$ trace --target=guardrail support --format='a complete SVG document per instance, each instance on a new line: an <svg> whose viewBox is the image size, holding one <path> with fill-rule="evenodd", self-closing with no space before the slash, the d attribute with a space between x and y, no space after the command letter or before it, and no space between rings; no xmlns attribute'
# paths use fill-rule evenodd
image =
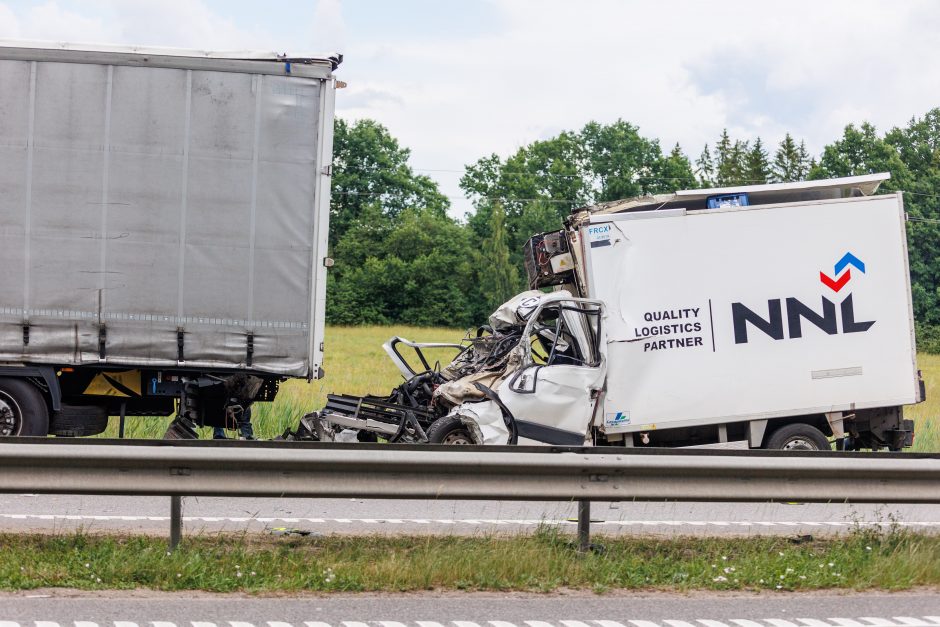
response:
<svg viewBox="0 0 940 627"><path fill-rule="evenodd" d="M125 435L126 404L126 402L122 402L120 406L119 425L119 439L124 439Z"/></svg>
<svg viewBox="0 0 940 627"><path fill-rule="evenodd" d="M578 530L579 552L586 552L590 550L590 516L591 504L589 500L578 500Z"/></svg>
<svg viewBox="0 0 940 627"><path fill-rule="evenodd" d="M177 495L171 496L170 509L170 527L169 550L174 551L180 543L182 531L182 497Z"/></svg>

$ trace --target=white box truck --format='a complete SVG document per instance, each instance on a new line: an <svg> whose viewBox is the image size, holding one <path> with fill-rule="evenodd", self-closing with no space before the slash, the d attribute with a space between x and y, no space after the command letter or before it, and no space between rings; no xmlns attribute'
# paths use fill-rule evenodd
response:
<svg viewBox="0 0 940 627"><path fill-rule="evenodd" d="M486 331L473 338L453 363L436 372L420 354L429 347L394 339L386 348L410 380L386 399L331 396L325 410L307 418L306 427L322 439L352 428L406 441L496 444L522 442L578 445L677 446L743 441L755 448L828 449L832 437L842 449L901 448L912 443L912 422L902 418L902 406L923 401L924 389L917 368L902 194L872 195L887 174L829 180L687 191L657 197L610 203L573 212L562 231L537 235L526 244L525 257L531 288L496 311ZM414 368L399 350L408 344L419 351L421 368Z"/></svg>
<svg viewBox="0 0 940 627"><path fill-rule="evenodd" d="M181 407L169 435L194 435L193 426L240 422L254 400L273 400L279 382L287 377L318 378L322 366L328 215L336 68L342 58L55 44L1 42L0 57L0 435L90 435L104 430L109 414L168 415Z"/></svg>

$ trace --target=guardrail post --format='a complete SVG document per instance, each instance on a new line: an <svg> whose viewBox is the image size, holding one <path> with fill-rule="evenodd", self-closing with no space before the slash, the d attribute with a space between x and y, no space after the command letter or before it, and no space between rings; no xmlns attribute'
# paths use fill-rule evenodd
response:
<svg viewBox="0 0 940 627"><path fill-rule="evenodd" d="M181 496L177 495L171 496L170 519L170 527L169 550L174 551L180 543L182 531L182 509Z"/></svg>
<svg viewBox="0 0 940 627"><path fill-rule="evenodd" d="M119 425L119 439L124 439L125 435L126 404L126 402L122 402L120 406Z"/></svg>
<svg viewBox="0 0 940 627"><path fill-rule="evenodd" d="M579 551L586 552L590 550L590 500L578 500L578 529Z"/></svg>

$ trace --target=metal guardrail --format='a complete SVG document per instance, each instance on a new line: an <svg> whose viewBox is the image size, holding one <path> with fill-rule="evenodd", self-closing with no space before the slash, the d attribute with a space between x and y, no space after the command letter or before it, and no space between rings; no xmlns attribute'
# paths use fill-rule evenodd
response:
<svg viewBox="0 0 940 627"><path fill-rule="evenodd" d="M940 455L867 453L791 453L775 451L514 447L408 447L356 444L165 442L26 440L0 440L0 492L171 496L171 546L179 542L181 496L430 499L556 501L578 501L581 544L588 544L590 501L661 500L692 501L773 501L887 503L940 503Z"/></svg>

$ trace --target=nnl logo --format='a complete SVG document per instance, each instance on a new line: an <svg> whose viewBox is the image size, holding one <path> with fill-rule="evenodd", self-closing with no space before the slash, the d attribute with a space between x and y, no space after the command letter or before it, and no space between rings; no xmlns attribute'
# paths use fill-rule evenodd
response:
<svg viewBox="0 0 940 627"><path fill-rule="evenodd" d="M763 317L739 302L732 303L732 313L735 343L748 343L747 323L751 324L757 329L776 340L802 337L802 324L804 320L814 325L828 334L833 335L839 333L839 319L835 303L824 296L821 296L822 313L818 312L794 297L783 298L786 310L786 336L784 326L783 309L780 298L768 300L768 319ZM832 290L837 293L851 280L851 265L864 274L866 265L849 251L834 266L835 279L820 271L820 281ZM852 294L848 294L839 306L842 333L855 333L867 331L876 321L856 321Z"/></svg>

